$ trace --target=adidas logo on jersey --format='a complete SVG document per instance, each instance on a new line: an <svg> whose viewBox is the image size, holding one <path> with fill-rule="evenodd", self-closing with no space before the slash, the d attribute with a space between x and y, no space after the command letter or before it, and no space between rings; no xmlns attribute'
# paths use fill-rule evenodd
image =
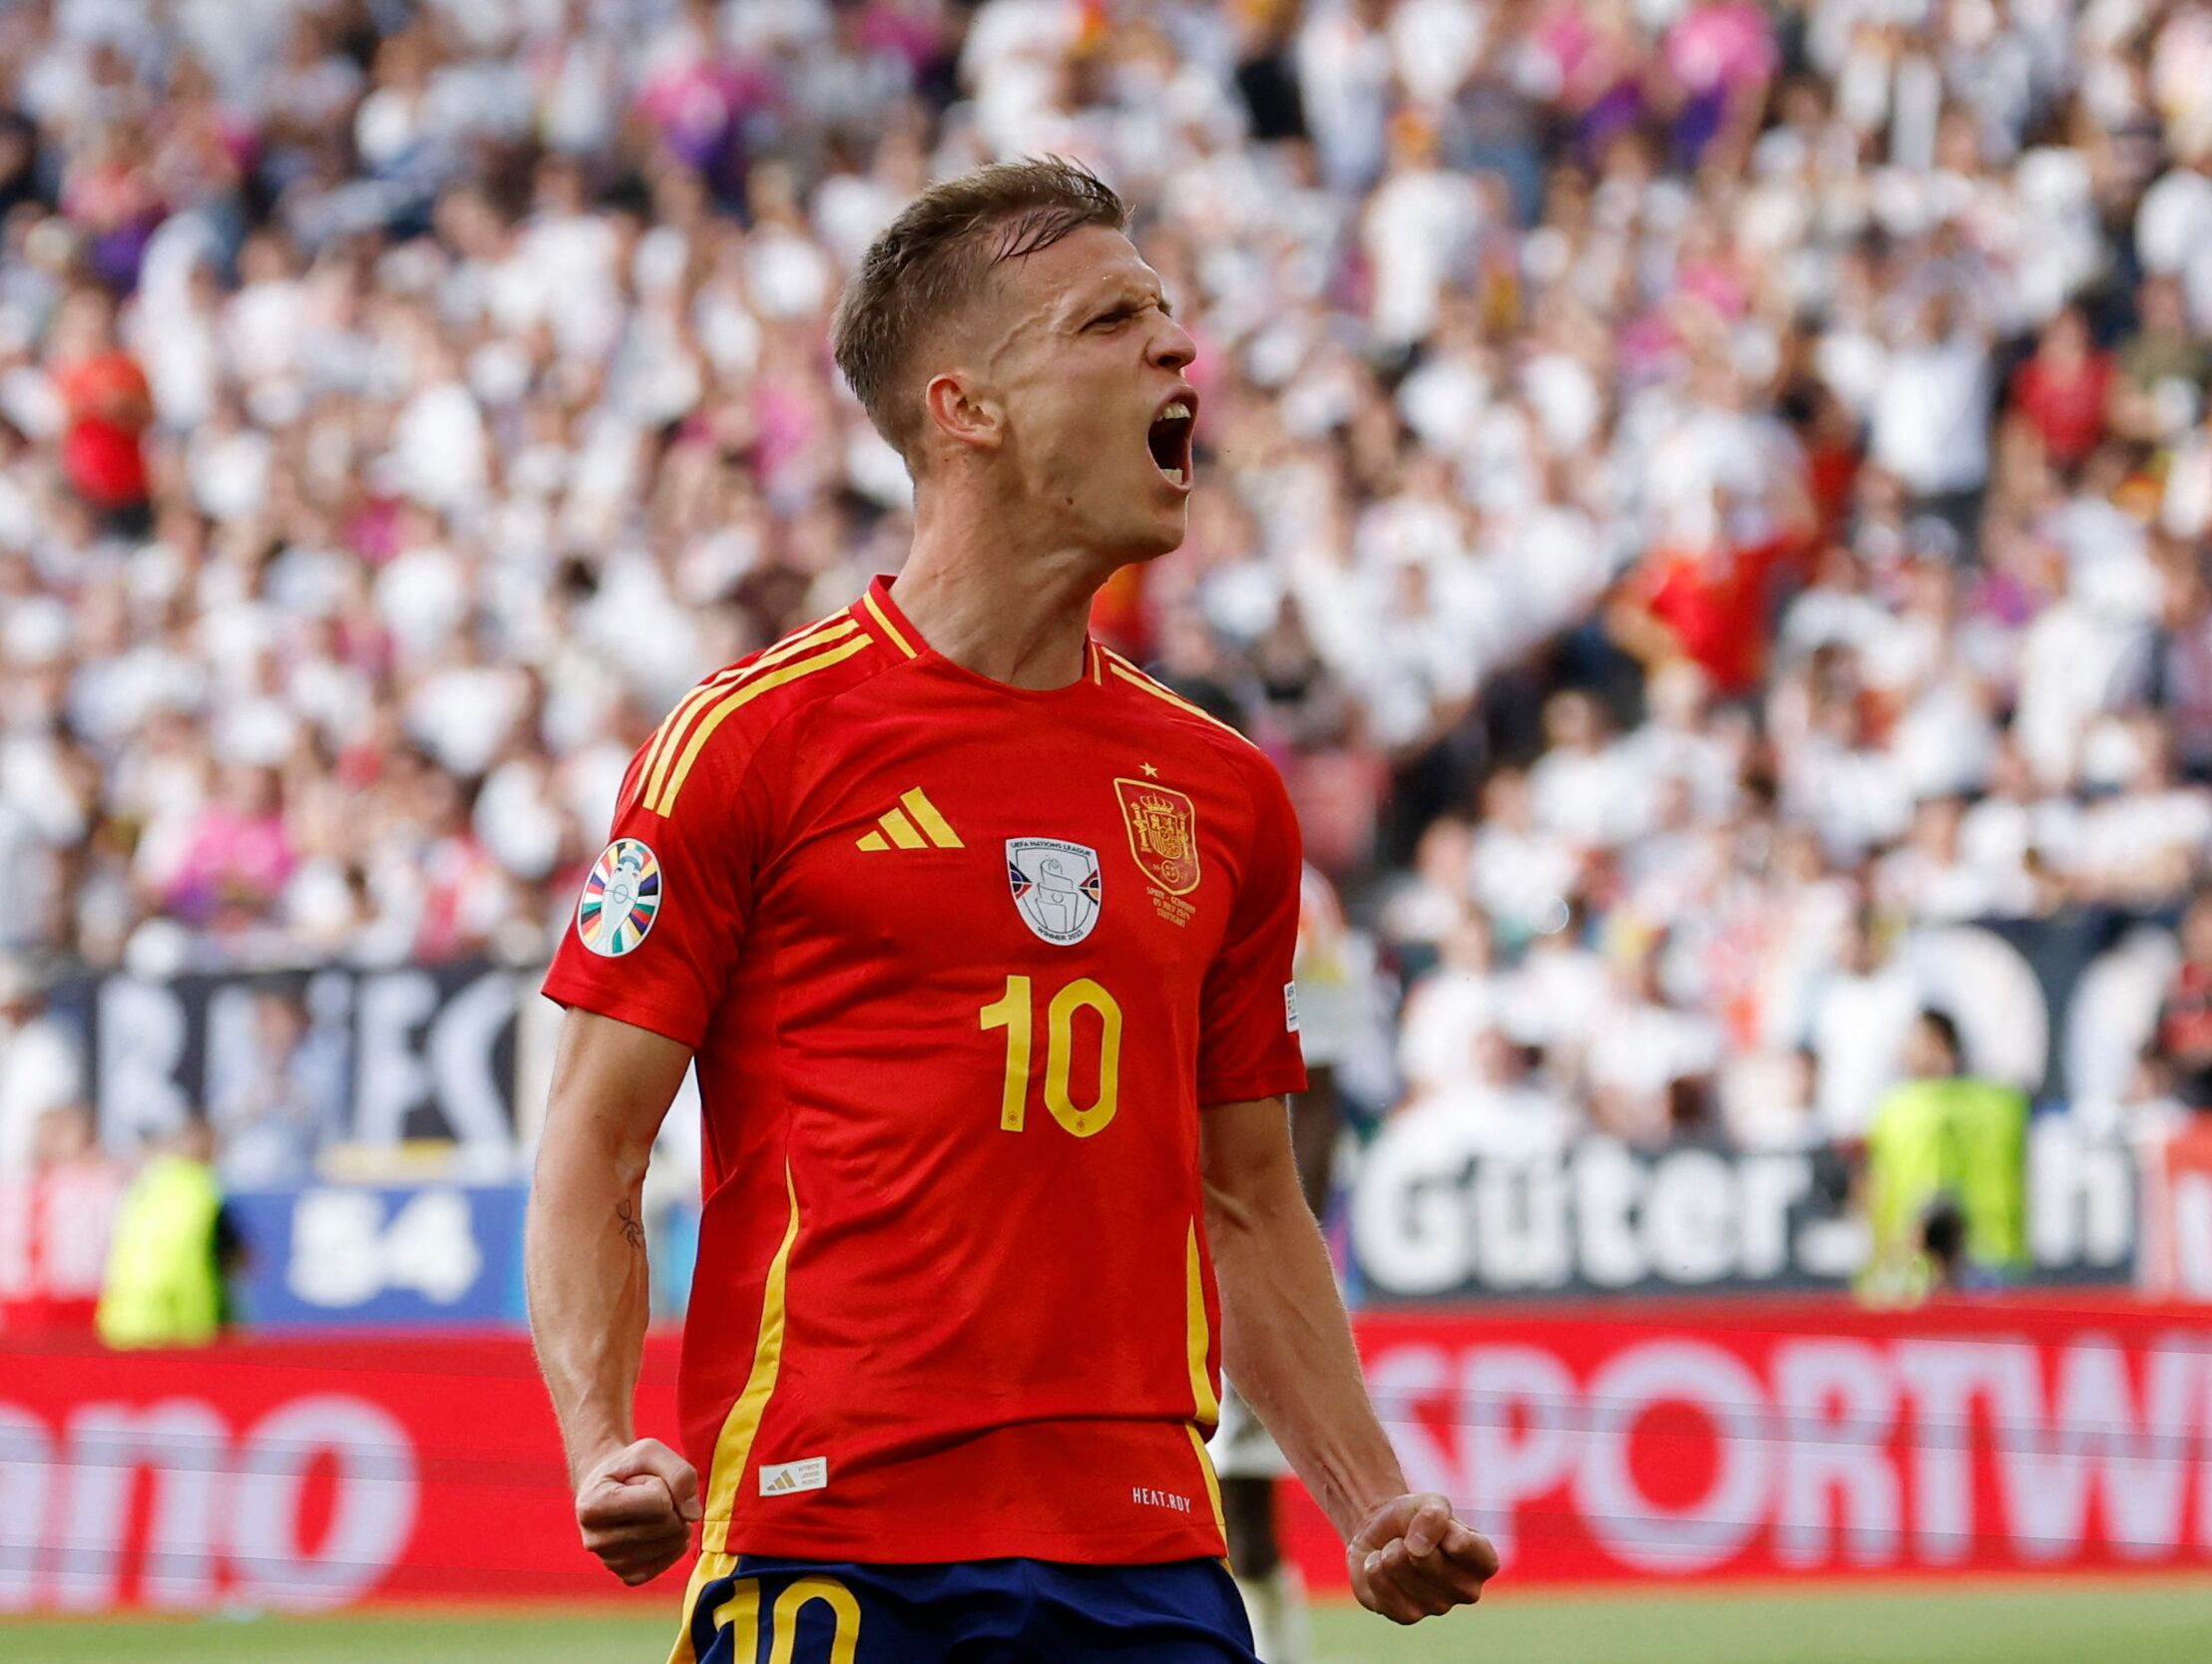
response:
<svg viewBox="0 0 2212 1664"><path fill-rule="evenodd" d="M759 1474L759 1491L762 1496L789 1494L824 1489L827 1484L827 1458L815 1457L781 1463L762 1463Z"/></svg>
<svg viewBox="0 0 2212 1664"><path fill-rule="evenodd" d="M878 818L877 829L857 839L857 848L864 852L882 852L890 849L913 850L933 847L939 849L959 849L966 846L920 787L902 794L899 805Z"/></svg>

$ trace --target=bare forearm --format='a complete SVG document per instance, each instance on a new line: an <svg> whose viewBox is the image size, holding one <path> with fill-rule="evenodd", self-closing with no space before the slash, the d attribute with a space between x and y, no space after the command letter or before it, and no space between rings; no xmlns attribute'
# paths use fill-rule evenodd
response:
<svg viewBox="0 0 2212 1664"><path fill-rule="evenodd" d="M573 1479L633 1440L633 1402L649 1315L649 1276L640 1194L656 1132L688 1062L688 1050L670 1040L591 1014L572 1011L563 1020L526 1228L525 1269L534 1344L562 1429Z"/></svg>
<svg viewBox="0 0 2212 1664"><path fill-rule="evenodd" d="M1270 1184L1264 1196L1246 1198L1208 1191L1207 1225L1223 1307L1225 1371L1253 1407L1341 1535L1348 1539L1375 1507L1406 1489L1400 1464L1370 1403L1327 1251L1292 1176L1289 1184Z"/></svg>
<svg viewBox="0 0 2212 1664"><path fill-rule="evenodd" d="M526 1277L534 1345L563 1433L573 1479L606 1453L632 1442L633 1403L650 1309L648 1261L641 1212L642 1162L633 1172L565 1150L560 1157L541 1161L526 1234Z"/></svg>

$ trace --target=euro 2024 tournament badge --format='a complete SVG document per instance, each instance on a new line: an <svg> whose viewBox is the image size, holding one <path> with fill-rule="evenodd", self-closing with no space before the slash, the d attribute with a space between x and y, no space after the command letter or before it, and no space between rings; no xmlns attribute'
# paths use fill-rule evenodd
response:
<svg viewBox="0 0 2212 1664"><path fill-rule="evenodd" d="M1009 883L1017 910L1036 936L1055 945L1074 945L1088 937L1100 916L1102 889L1098 852L1079 843L1043 838L1011 838L1006 841Z"/></svg>
<svg viewBox="0 0 2212 1664"><path fill-rule="evenodd" d="M653 850L639 839L617 839L603 852L585 883L577 914L577 933L585 948L598 955L616 959L639 948L652 928L663 901L661 870Z"/></svg>

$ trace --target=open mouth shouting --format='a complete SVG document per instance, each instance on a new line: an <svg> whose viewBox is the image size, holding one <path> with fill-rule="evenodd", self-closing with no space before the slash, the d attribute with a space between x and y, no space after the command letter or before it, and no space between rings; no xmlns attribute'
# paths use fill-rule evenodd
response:
<svg viewBox="0 0 2212 1664"><path fill-rule="evenodd" d="M1163 479L1179 492L1189 492L1193 482L1192 441L1198 396L1189 388L1181 388L1153 416L1146 433L1146 444L1151 458Z"/></svg>

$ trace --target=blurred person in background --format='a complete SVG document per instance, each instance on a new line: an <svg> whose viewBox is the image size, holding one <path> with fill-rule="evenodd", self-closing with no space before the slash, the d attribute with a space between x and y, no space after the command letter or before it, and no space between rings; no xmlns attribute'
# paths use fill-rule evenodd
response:
<svg viewBox="0 0 2212 1664"><path fill-rule="evenodd" d="M39 1118L29 1170L13 1176L0 1172L0 1331L88 1336L93 1334L114 1220L126 1180L122 1166L101 1150L91 1110L79 1103L49 1109Z"/></svg>
<svg viewBox="0 0 2212 1664"><path fill-rule="evenodd" d="M2163 1088L2189 1110L2199 1113L2212 1111L2212 887L2199 887L2182 917L2179 934L2181 957L2165 990L2145 1057L2157 1069Z"/></svg>
<svg viewBox="0 0 2212 1664"><path fill-rule="evenodd" d="M342 1055L332 1046L315 1042L302 996L273 987L256 992L251 1000L252 1045L224 1048L218 1054L232 1066L221 1076L212 1069L208 1085L211 1126L219 1140L218 1166L226 1187L251 1188L300 1182L312 1177L317 1150L335 1131L342 1090Z"/></svg>
<svg viewBox="0 0 2212 1664"><path fill-rule="evenodd" d="M2104 439L2115 391L2115 367L2110 354L2095 349L2087 317L2079 305L2068 305L2042 330L2034 354L2013 373L2009 397L2012 418L2022 424L2045 463L2070 477Z"/></svg>
<svg viewBox="0 0 2212 1664"><path fill-rule="evenodd" d="M214 1164L216 1134L207 1119L191 1115L174 1131L155 1140L118 1206L97 1317L100 1339L114 1348L189 1347L215 1342L234 1319L228 1281L243 1263L244 1244L225 1205Z"/></svg>
<svg viewBox="0 0 2212 1664"><path fill-rule="evenodd" d="M144 370L116 339L114 303L99 289L79 288L65 301L54 323L51 341L51 372L67 413L67 427L62 439L62 459L69 484L110 529L126 535L141 535L151 527L150 477L141 438L153 420L152 395Z"/></svg>
<svg viewBox="0 0 2212 1664"><path fill-rule="evenodd" d="M1991 418L1994 394L1991 343L1986 329L1959 294L1944 288L1912 306L1889 351L1870 418L1869 459L1901 484L1913 512L1935 515L1950 527L1962 551L1978 552L1982 506L1991 468Z"/></svg>
<svg viewBox="0 0 2212 1664"><path fill-rule="evenodd" d="M44 1116L82 1103L86 1085L82 1052L65 1021L48 1009L45 985L25 962L0 953L0 1177L27 1173L32 1165Z"/></svg>
<svg viewBox="0 0 2212 1664"><path fill-rule="evenodd" d="M2026 1263L2025 1173L2028 1102L2020 1090L1974 1074L1967 1066L1957 1025L1946 1012L1923 1010L1909 1032L1903 1060L1904 1078L1883 1095L1866 1134L1865 1183L1875 1251L1862 1285L1875 1300L1917 1300L1936 1282L1958 1287L1967 1269L1992 1279L2014 1274Z"/></svg>
<svg viewBox="0 0 2212 1664"><path fill-rule="evenodd" d="M1899 951L1895 924L1862 904L1842 924L1833 965L1816 974L1807 1038L1817 1061L1818 1102L1823 1129L1831 1139L1853 1143L1865 1137L1884 1092L1897 1077L1920 1003L1919 981Z"/></svg>

